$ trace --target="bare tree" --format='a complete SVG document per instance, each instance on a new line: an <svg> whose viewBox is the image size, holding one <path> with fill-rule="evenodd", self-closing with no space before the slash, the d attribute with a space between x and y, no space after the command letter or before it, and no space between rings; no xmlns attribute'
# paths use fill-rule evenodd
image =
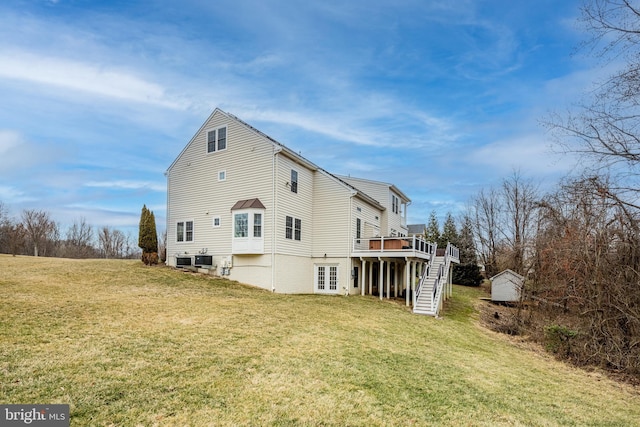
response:
<svg viewBox="0 0 640 427"><path fill-rule="evenodd" d="M164 263L166 261L167 241L167 232L168 231L164 230L159 239L158 245L159 255L160 262Z"/></svg>
<svg viewBox="0 0 640 427"><path fill-rule="evenodd" d="M525 180L517 170L507 179L503 180L502 187L502 195L504 202L503 219L500 224L501 232L508 246L509 265L508 267L520 274L526 275L530 266L531 245L533 241L535 226L536 206L539 196L537 188L530 180Z"/></svg>
<svg viewBox="0 0 640 427"><path fill-rule="evenodd" d="M51 242L56 242L58 238L58 228L56 223L50 219L49 213L45 211L29 210L24 210L22 214L22 218L26 236L33 248L34 256L39 256L41 251L47 252L46 251Z"/></svg>
<svg viewBox="0 0 640 427"><path fill-rule="evenodd" d="M491 277L499 272L498 259L499 242L500 234L499 224L500 220L501 202L498 192L495 189L483 190L475 197L471 205L472 217L476 236L478 243L479 256L488 277Z"/></svg>
<svg viewBox="0 0 640 427"><path fill-rule="evenodd" d="M123 257L123 254L127 240L126 236L119 230L104 226L98 232L98 237L99 247L102 253L105 258L119 258Z"/></svg>
<svg viewBox="0 0 640 427"><path fill-rule="evenodd" d="M538 235L536 273L532 291L541 304L535 311L551 329L557 350L562 356L583 364L596 364L636 374L640 372L640 230L637 213L619 199L604 180L590 177L572 181L562 186L559 191L545 198L541 204L541 225Z"/></svg>
<svg viewBox="0 0 640 427"><path fill-rule="evenodd" d="M481 262L485 265L486 273L490 277L496 274L503 269L508 268L513 270L520 274L526 275L530 267L532 248L532 243L535 231L536 202L539 196L538 191L533 183L523 178L519 172L514 172L511 176L503 180L500 189L492 188L480 191L471 204L469 215L473 222Z"/></svg>
<svg viewBox="0 0 640 427"><path fill-rule="evenodd" d="M0 253L9 253L8 243L10 227L11 223L7 209L3 202L0 201Z"/></svg>
<svg viewBox="0 0 640 427"><path fill-rule="evenodd" d="M568 152L579 153L583 166L588 166L590 175L605 175L609 177L610 191L614 192L621 202L635 208L640 208L637 201L640 188L640 79L640 10L635 2L627 0L585 0L582 10L582 22L592 36L583 45L607 63L623 64L605 80L599 83L594 91L589 93L575 110L564 115L555 114L545 122L561 147Z"/></svg>
<svg viewBox="0 0 640 427"><path fill-rule="evenodd" d="M93 228L87 223L85 217L74 220L72 224L67 231L65 245L65 256L73 258L87 258L95 255L95 249L93 245Z"/></svg>

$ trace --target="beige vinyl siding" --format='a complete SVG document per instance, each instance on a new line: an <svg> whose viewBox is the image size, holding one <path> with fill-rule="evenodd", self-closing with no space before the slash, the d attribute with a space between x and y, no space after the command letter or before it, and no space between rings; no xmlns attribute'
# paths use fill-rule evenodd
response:
<svg viewBox="0 0 640 427"><path fill-rule="evenodd" d="M384 207L386 208L380 217L380 233L383 235L388 235L390 231L389 222L389 215L391 212L391 204L390 193L388 184L362 179L347 177L341 177L341 178L356 188L380 203Z"/></svg>
<svg viewBox="0 0 640 427"><path fill-rule="evenodd" d="M407 227L402 225L402 208L401 204L404 202L401 197L390 189L388 189L388 197L387 216L388 232L390 235L392 229L396 230L396 234L400 234L407 235L408 231ZM392 195L398 198L399 201L398 212L397 214L392 211ZM405 210L407 207L405 205Z"/></svg>
<svg viewBox="0 0 640 427"><path fill-rule="evenodd" d="M400 204L408 202L403 197L392 190L391 185L387 183L349 177L340 177L342 179L376 200L386 208L381 217L380 226L381 234L386 236L390 235L392 230L395 230L397 234L402 234L406 235L408 231L407 227L402 225L403 219L401 214L402 210L399 205L398 213L393 213L392 195L398 198Z"/></svg>
<svg viewBox="0 0 640 427"><path fill-rule="evenodd" d="M207 249L207 254L216 257L231 255L232 223L231 207L239 200L259 198L266 208L263 219L264 254L271 252L271 229L273 208L272 197L272 170L273 144L260 135L235 120L216 110L186 147L168 171L167 256L170 264L174 266L176 253L192 255L203 249ZM207 154L207 139L206 130L227 125L227 150ZM194 242L176 242L176 221L194 220ZM218 181L218 173L221 169L226 171L226 181ZM217 215L221 221L220 227L213 228L213 219Z"/></svg>
<svg viewBox="0 0 640 427"><path fill-rule="evenodd" d="M233 266L230 270L230 276L225 276L232 280L269 290L271 290L271 254L263 255L247 255L233 256ZM219 271L222 264L219 264Z"/></svg>
<svg viewBox="0 0 640 427"><path fill-rule="evenodd" d="M359 198L355 198L354 203L352 224L353 236L356 237L356 230L357 218L360 218L362 226L361 231L361 237L364 239L375 237L373 230L377 229L380 230L380 224L383 213L383 211L372 206L368 203ZM369 228L365 226L369 224Z"/></svg>
<svg viewBox="0 0 640 427"><path fill-rule="evenodd" d="M311 256L313 233L313 202L314 192L313 171L291 159L281 152L277 157L276 179L275 183L277 204L276 221L276 226L277 253L281 254L301 256ZM289 239L285 238L285 222L287 216L301 220L301 240ZM292 168L298 172L298 183L297 194L291 191L290 185Z"/></svg>
<svg viewBox="0 0 640 427"><path fill-rule="evenodd" d="M289 294L298 293L312 294L314 289L313 262L308 256L300 256L279 254L275 256L276 264L276 280L275 291L279 293L285 293Z"/></svg>
<svg viewBox="0 0 640 427"><path fill-rule="evenodd" d="M350 226L349 228L351 201L351 190L324 172L318 171L315 175L315 190L313 204L314 233L313 238L313 257L323 257L326 253L328 257L348 257L350 253Z"/></svg>

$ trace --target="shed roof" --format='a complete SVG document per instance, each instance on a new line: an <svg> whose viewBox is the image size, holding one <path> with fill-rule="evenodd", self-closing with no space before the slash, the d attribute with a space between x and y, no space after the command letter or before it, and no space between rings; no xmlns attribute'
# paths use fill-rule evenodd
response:
<svg viewBox="0 0 640 427"><path fill-rule="evenodd" d="M491 281L502 276L510 275L514 276L517 280L524 281L525 277L509 269L507 269L503 271L490 278Z"/></svg>

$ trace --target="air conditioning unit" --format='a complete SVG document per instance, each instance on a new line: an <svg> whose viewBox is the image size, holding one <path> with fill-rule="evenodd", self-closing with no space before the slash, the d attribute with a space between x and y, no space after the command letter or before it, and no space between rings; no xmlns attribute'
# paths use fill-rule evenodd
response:
<svg viewBox="0 0 640 427"><path fill-rule="evenodd" d="M211 267L213 264L212 256L210 255L195 255L195 266L200 267L202 266L207 267Z"/></svg>
<svg viewBox="0 0 640 427"><path fill-rule="evenodd" d="M176 257L176 267L181 267L190 266L192 265L192 261L191 257Z"/></svg>

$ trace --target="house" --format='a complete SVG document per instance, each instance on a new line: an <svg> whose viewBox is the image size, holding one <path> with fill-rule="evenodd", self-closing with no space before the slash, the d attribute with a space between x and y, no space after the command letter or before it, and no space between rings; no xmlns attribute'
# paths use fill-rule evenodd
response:
<svg viewBox="0 0 640 427"><path fill-rule="evenodd" d="M409 199L395 184L334 175L229 113L216 108L167 170L167 264L172 266L199 265L218 275L280 293L365 294L387 297L404 295L407 303L416 306L430 267L434 262L434 245L417 236L409 238L406 222ZM423 310L434 313L445 295L445 275L440 274L441 283L429 286L429 306L423 305ZM457 259L457 249L451 246L446 268Z"/></svg>
<svg viewBox="0 0 640 427"><path fill-rule="evenodd" d="M408 227L408 235L411 236L425 236L426 230L426 224L410 224L406 227Z"/></svg>
<svg viewBox="0 0 640 427"><path fill-rule="evenodd" d="M491 300L497 302L518 302L520 301L525 278L517 273L509 269L508 269L490 278L491 282Z"/></svg>

